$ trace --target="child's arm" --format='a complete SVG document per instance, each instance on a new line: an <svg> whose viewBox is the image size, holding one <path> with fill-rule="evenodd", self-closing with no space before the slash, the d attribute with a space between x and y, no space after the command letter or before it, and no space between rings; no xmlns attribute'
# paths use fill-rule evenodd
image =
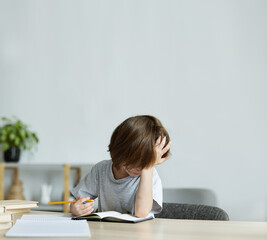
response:
<svg viewBox="0 0 267 240"><path fill-rule="evenodd" d="M143 169L141 175L140 181L136 197L135 204L135 216L140 217L140 218L145 217L151 212L153 204L153 203L152 180L154 167L150 167L152 168ZM170 149L171 143L170 141L164 148L164 146L166 142L166 137L164 137L161 142L161 137L159 137L156 142L155 148L156 154L156 158L155 165L158 165L166 161L169 157L162 158L163 155Z"/></svg>
<svg viewBox="0 0 267 240"><path fill-rule="evenodd" d="M93 210L93 206L94 202L86 202L85 204L85 201L91 199L88 197L80 197L76 199L76 202L71 204L70 207L70 212L74 215L78 216L92 213L94 209Z"/></svg>
<svg viewBox="0 0 267 240"><path fill-rule="evenodd" d="M150 212L152 208L153 204L152 182L152 180L154 167L151 168L142 170L140 181L136 197L135 204L135 216L138 217L142 218L147 216Z"/></svg>

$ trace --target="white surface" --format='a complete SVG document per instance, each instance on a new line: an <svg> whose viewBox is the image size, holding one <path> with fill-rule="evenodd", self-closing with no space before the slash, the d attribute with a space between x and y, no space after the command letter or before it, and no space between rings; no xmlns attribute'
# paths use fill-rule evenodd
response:
<svg viewBox="0 0 267 240"><path fill-rule="evenodd" d="M22 161L27 162L88 162L93 163L109 157L107 149L112 131L125 118L138 114L152 114L158 117L168 129L172 140L172 158L158 169L164 187L191 188L205 188L213 190L216 194L219 206L228 212L231 220L240 220L263 221L267 220L267 160L267 114L266 101L267 83L266 79L267 71L267 26L267 2L259 0L251 1L235 0L151 1L147 0L137 1L84 1L26 1L2 0L0 4L0 115L7 116L16 115L32 126L40 138L37 154L25 154ZM33 174L36 184L40 174ZM22 172L20 176L27 178L28 174ZM62 194L55 189L55 193Z"/></svg>
<svg viewBox="0 0 267 240"><path fill-rule="evenodd" d="M89 226L86 220L77 221L65 220L57 220L59 219L53 220L49 219L43 220L22 220L18 219L15 224L6 234L7 237L90 237L90 233Z"/></svg>
<svg viewBox="0 0 267 240"><path fill-rule="evenodd" d="M107 218L109 218L113 220L116 219L130 221L134 222L138 222L142 221L146 219L153 219L154 217L155 216L151 213L149 213L147 217L141 218L135 217L129 214L122 214L118 212L114 211L108 211L104 212L99 212L91 214L93 215L92 217L98 216L102 219ZM89 215L79 216L80 217L85 217L89 216L90 218L90 213Z"/></svg>
<svg viewBox="0 0 267 240"><path fill-rule="evenodd" d="M21 218L21 220L25 220L40 221L48 221L52 220L55 221L57 220L62 221L71 220L71 217L67 217L63 214L24 214Z"/></svg>

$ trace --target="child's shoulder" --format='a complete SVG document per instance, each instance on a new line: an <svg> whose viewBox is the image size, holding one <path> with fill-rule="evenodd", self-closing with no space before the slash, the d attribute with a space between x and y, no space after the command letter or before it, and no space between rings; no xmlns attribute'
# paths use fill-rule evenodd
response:
<svg viewBox="0 0 267 240"><path fill-rule="evenodd" d="M108 168L112 165L112 160L103 160L99 162L94 165L94 168L100 170Z"/></svg>

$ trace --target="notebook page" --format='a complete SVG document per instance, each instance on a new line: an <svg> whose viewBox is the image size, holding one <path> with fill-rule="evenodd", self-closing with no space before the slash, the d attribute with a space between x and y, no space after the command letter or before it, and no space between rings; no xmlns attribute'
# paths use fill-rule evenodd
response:
<svg viewBox="0 0 267 240"><path fill-rule="evenodd" d="M132 216L133 215L126 214L122 214L118 216L114 216L114 217L118 217L120 219L130 221L140 221L142 219L154 218L154 215L150 213L149 214L149 215L144 218L140 218Z"/></svg>
<svg viewBox="0 0 267 240"><path fill-rule="evenodd" d="M101 217L101 218L108 217L112 217L124 220L133 221L140 221L141 218L138 218L128 214L122 214L118 212L114 211L108 211L106 212L100 212L94 213L97 215ZM144 219L153 217L154 219L154 215L150 213L149 214L147 217L143 218Z"/></svg>
<svg viewBox="0 0 267 240"><path fill-rule="evenodd" d="M6 234L7 237L91 237L89 226L86 220L76 221L64 220L60 221L56 220L43 221L23 220L19 219L15 224Z"/></svg>
<svg viewBox="0 0 267 240"><path fill-rule="evenodd" d="M101 218L108 217L117 217L119 218L122 214L118 212L114 211L108 211L104 212L97 212L92 214L95 214L101 217Z"/></svg>

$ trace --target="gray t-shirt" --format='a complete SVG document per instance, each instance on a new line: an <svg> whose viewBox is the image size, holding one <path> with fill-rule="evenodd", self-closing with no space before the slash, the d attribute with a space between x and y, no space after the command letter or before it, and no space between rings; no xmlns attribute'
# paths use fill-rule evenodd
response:
<svg viewBox="0 0 267 240"><path fill-rule="evenodd" d="M98 197L98 212L109 211L116 211L122 213L128 213L133 215L135 214L134 209L136 196L140 180L140 176L134 177L129 176L121 179L115 180L112 170L112 160L103 160L92 167L91 171L83 178L80 182L71 192L76 198L81 196L85 197L89 196L92 200ZM162 209L162 187L161 180L155 168L154 167L153 176L153 205L151 213L159 213Z"/></svg>

